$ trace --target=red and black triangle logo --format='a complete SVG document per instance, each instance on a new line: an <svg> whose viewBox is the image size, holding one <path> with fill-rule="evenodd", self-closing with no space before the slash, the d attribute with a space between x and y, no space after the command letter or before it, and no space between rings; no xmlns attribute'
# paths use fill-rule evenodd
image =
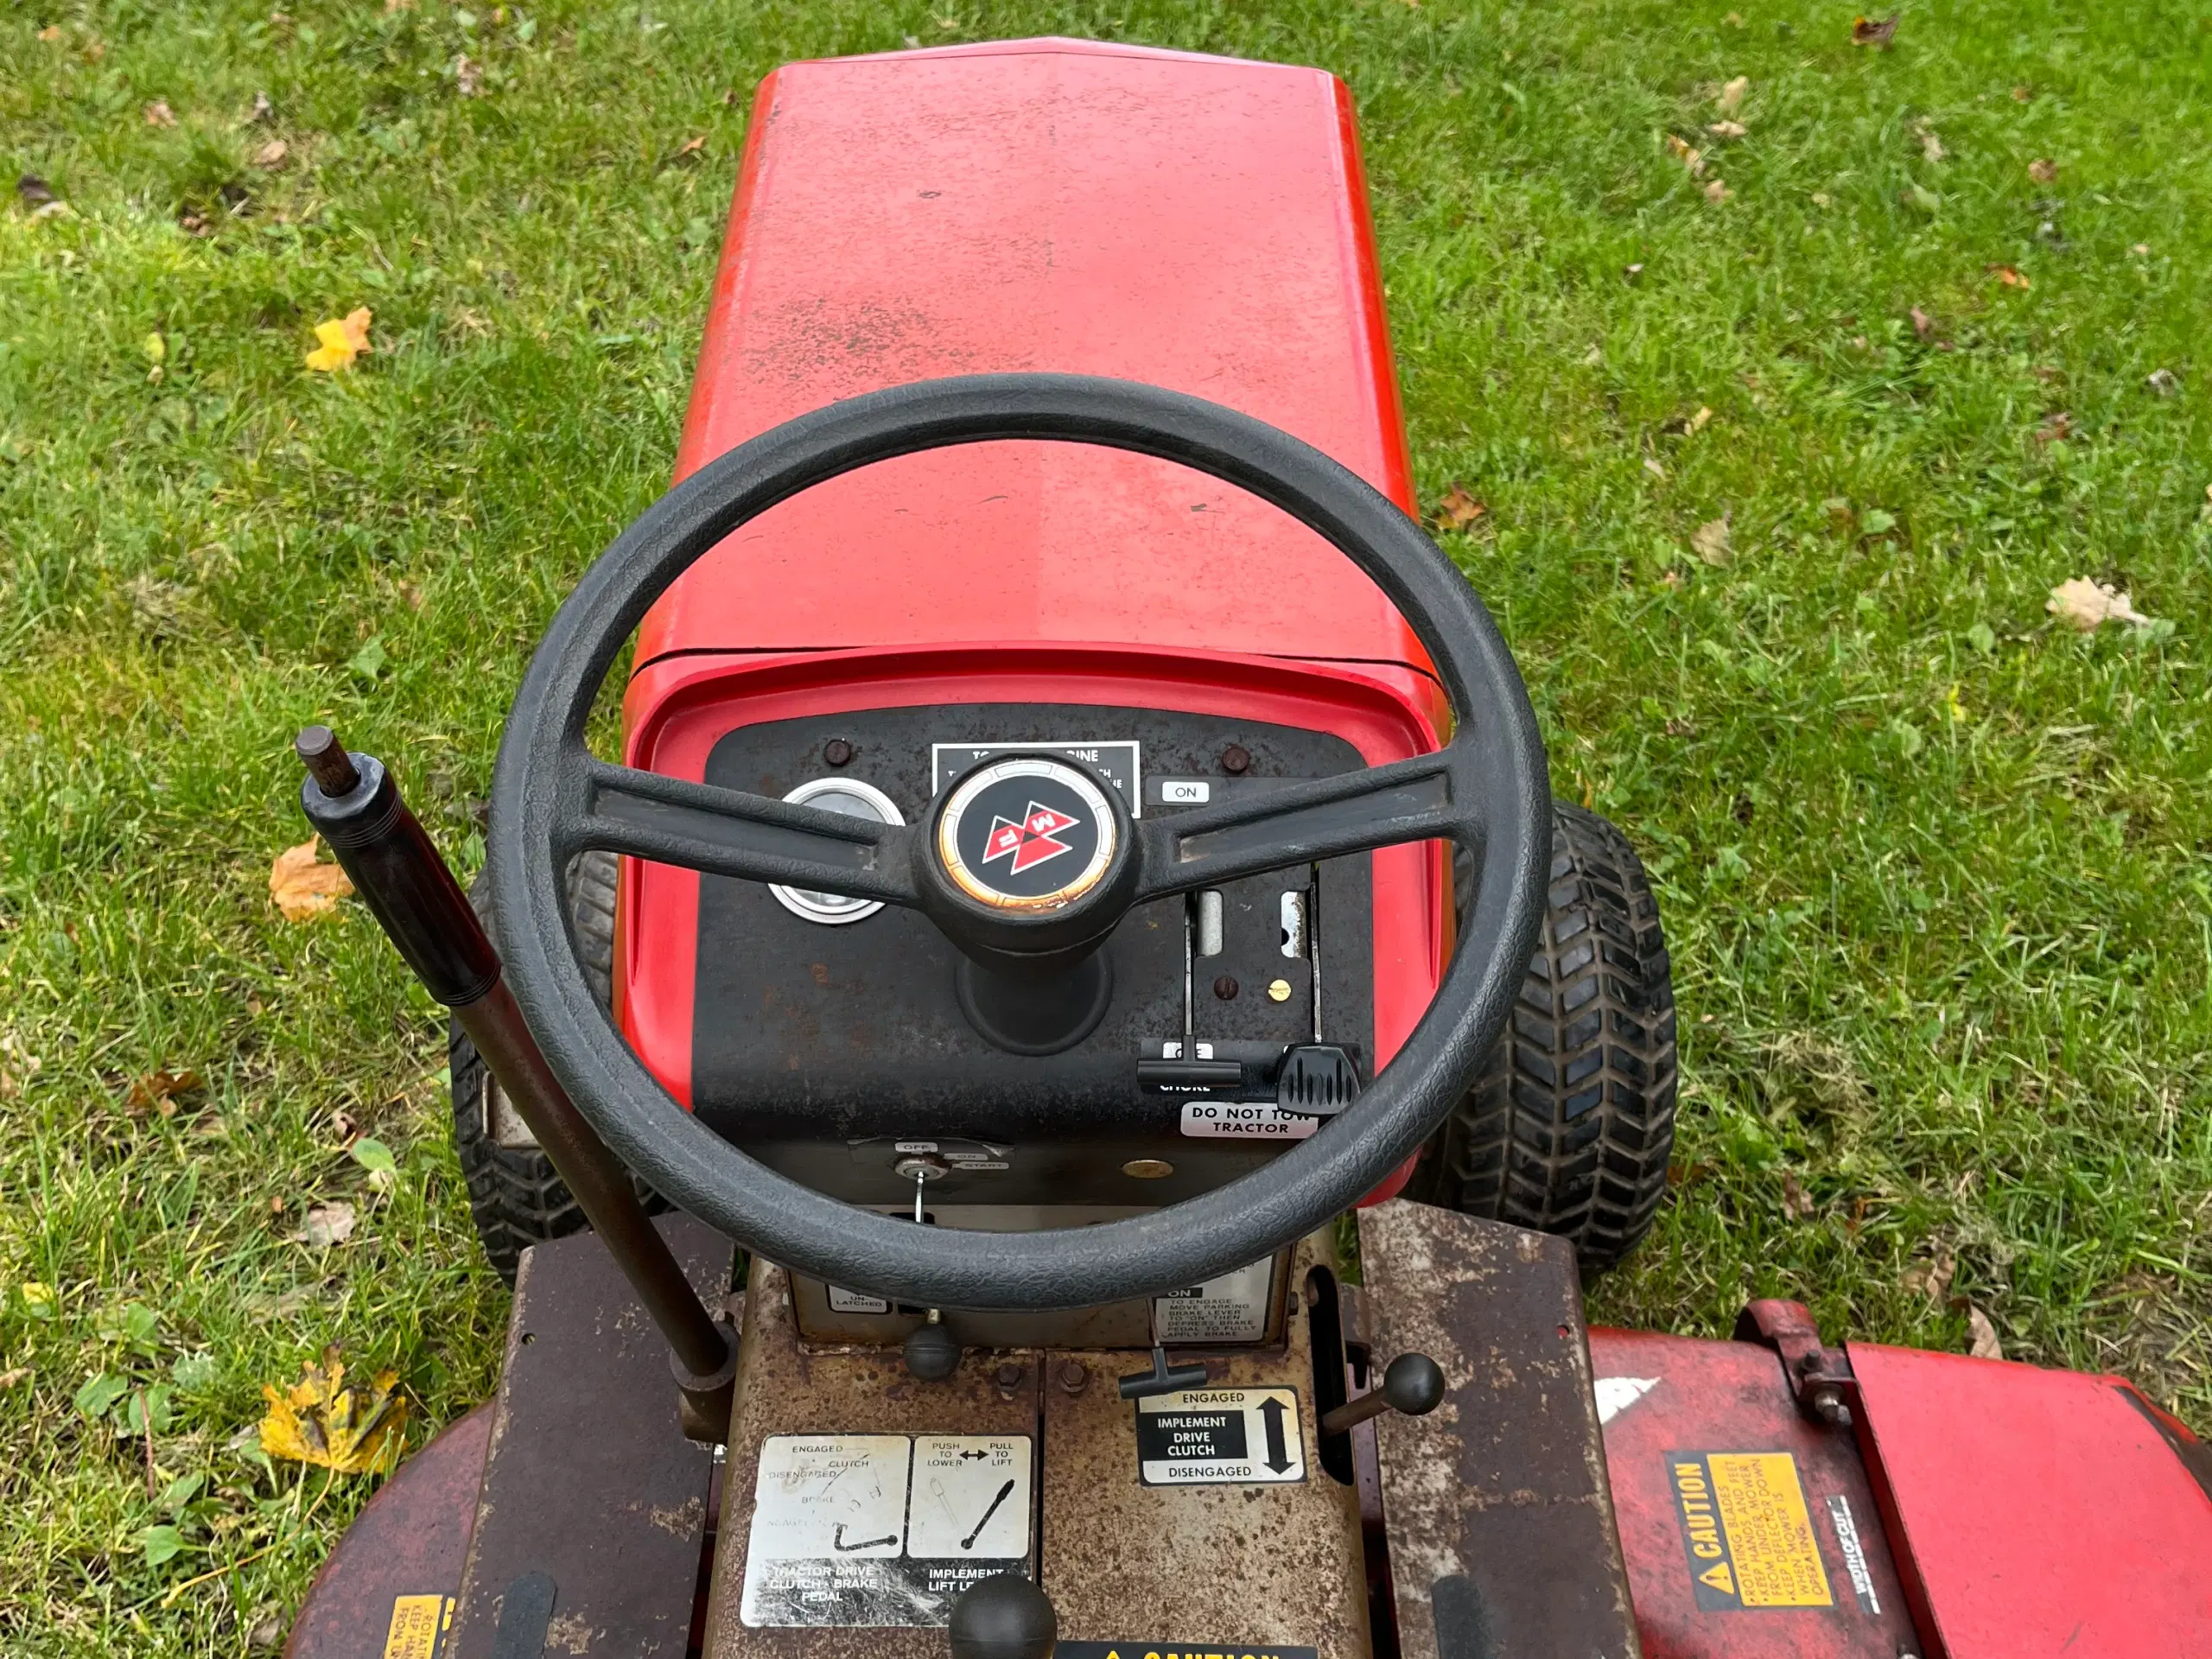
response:
<svg viewBox="0 0 2212 1659"><path fill-rule="evenodd" d="M995 816L983 850L982 861L987 864L1003 858L1010 860L1009 874L1017 874L1075 849L1068 842L1057 838L1064 831L1080 827L1081 820L1032 800L1020 821Z"/></svg>

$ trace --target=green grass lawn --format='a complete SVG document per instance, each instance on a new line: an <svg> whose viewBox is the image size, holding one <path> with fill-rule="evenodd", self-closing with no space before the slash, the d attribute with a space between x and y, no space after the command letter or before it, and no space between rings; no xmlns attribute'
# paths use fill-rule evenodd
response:
<svg viewBox="0 0 2212 1659"><path fill-rule="evenodd" d="M1036 32L1093 35L1327 66L1358 98L1423 497L1460 483L1490 511L1449 546L1507 625L1548 727L1558 786L1624 825L1662 887L1683 1014L1684 1092L1675 1198L1637 1260L1592 1290L1597 1317L1720 1334L1749 1295L1804 1297L1830 1332L1961 1349L1979 1308L2014 1357L2121 1370L2212 1427L2212 17L2183 0L1914 5L1886 53L1851 45L1852 8L1796 0L1022 6L348 3L52 4L0 22L0 164L44 180L0 206L0 1647L10 1654L241 1654L275 1640L367 1485L256 1459L259 1389L336 1342L353 1365L397 1370L424 1434L491 1388L505 1296L479 1263L443 1119L442 1023L360 909L295 925L270 906L270 861L302 836L288 736L316 716L399 765L445 844L467 866L502 715L535 634L579 571L666 483L753 82L782 59ZM2160 626L2054 626L2044 597L2073 576L2111 582ZM376 350L351 374L307 373L314 324L368 305ZM353 1237L326 1251L292 1239L311 1205L355 1205ZM130 1103L132 1080L164 1069L205 1080L173 1115ZM388 1192L346 1148L358 1130L397 1154ZM1740 138L1709 131L1738 75Z"/></svg>

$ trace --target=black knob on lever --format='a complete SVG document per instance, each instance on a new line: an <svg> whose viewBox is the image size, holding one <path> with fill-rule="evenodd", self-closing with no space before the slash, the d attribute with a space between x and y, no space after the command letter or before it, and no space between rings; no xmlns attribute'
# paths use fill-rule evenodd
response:
<svg viewBox="0 0 2212 1659"><path fill-rule="evenodd" d="M950 1609L948 1629L952 1659L1051 1659L1057 1644L1057 1613L1044 1592L1027 1578L1014 1573L1003 1573L976 1582L957 1598Z"/></svg>
<svg viewBox="0 0 2212 1659"><path fill-rule="evenodd" d="M1319 1422L1319 1433L1324 1438L1336 1436L1390 1409L1408 1415L1425 1415L1441 1403L1446 1382L1437 1363L1425 1355L1409 1352L1398 1357L1387 1366L1380 1386L1325 1414Z"/></svg>
<svg viewBox="0 0 2212 1659"><path fill-rule="evenodd" d="M944 1325L933 1319L909 1333L902 1345L902 1357L908 1373L923 1381L939 1381L952 1375L958 1368L963 1354L960 1344Z"/></svg>

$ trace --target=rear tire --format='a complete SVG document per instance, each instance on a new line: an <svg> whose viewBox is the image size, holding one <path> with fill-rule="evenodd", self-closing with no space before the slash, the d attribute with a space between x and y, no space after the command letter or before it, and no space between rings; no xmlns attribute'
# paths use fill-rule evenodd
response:
<svg viewBox="0 0 2212 1659"><path fill-rule="evenodd" d="M469 1193L471 1211L486 1259L505 1281L512 1286L523 1249L583 1230L588 1223L544 1154L535 1145L503 1145L493 1135L496 1084L458 1021L449 1021L448 1054L456 1150ZM568 893L580 965L600 1005L611 1007L617 855L595 850L579 855L569 867ZM486 893L480 886L470 896L495 944L499 930ZM664 1208L641 1182L637 1188L651 1209Z"/></svg>
<svg viewBox="0 0 2212 1659"><path fill-rule="evenodd" d="M1623 835L1598 814L1555 801L1548 905L1542 933L1515 1007L1510 1028L1449 1119L1427 1147L1406 1195L1449 1209L1572 1239L1584 1268L1595 1271L1617 1264L1647 1232L1664 1197L1673 1143L1677 1082L1675 1019L1668 953L1656 902L1640 862Z"/></svg>

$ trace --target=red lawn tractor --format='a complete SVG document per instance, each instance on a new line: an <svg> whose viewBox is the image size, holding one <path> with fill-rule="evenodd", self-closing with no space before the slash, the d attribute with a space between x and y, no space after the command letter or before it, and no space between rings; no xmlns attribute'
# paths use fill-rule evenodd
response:
<svg viewBox="0 0 2212 1659"><path fill-rule="evenodd" d="M1515 663L1482 604L1418 525L1349 93L1325 72L1081 42L1039 41L787 66L758 93L673 489L613 544L558 612L522 680L495 772L486 877L471 906L377 761L309 728L302 803L418 976L454 1013L455 1131L486 1250L516 1289L500 1391L401 1467L333 1556L290 1638L295 1659L532 1659L549 1655L1009 1659L2159 1659L2212 1653L2212 1451L2122 1380L1825 1339L1796 1303L1752 1303L1732 1342L1586 1328L1579 1279L1631 1248L1663 1196L1675 1096L1674 1012L1656 906L1625 839L1549 793L1544 750ZM618 765L585 742L601 683L633 639Z"/></svg>

